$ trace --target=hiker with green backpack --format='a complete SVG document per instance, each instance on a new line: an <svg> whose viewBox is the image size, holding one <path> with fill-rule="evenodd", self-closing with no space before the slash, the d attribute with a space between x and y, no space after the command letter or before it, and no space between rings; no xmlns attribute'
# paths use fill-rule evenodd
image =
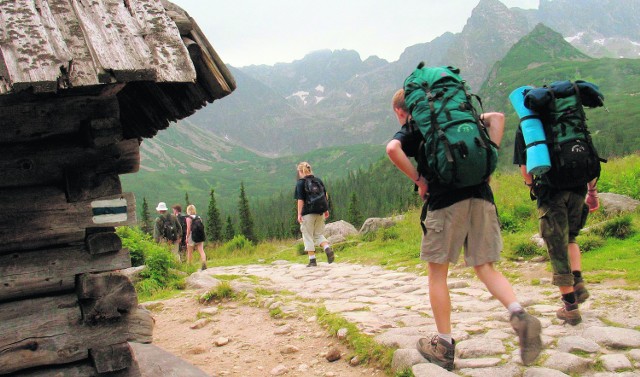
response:
<svg viewBox="0 0 640 377"><path fill-rule="evenodd" d="M524 311L507 279L494 268L494 262L499 261L502 244L497 213L489 180L496 163L498 146L502 138L505 120L503 114L494 112L478 114L472 104L472 99L457 69L450 67L425 67L421 64L405 81L404 88L397 91L392 99L392 107L401 128L387 145L387 153L391 161L416 184L420 196L425 202L421 219L423 233L420 258L428 263L429 297L438 333L429 339L421 337L416 348L427 360L448 370L454 369L455 341L452 337L451 304L447 280L449 265L458 261L461 249L464 249L464 259L467 266L471 266L492 295L498 299L509 311L511 324L519 338L522 362L526 365L533 363L542 349L540 321ZM416 159L417 167L409 160L410 156Z"/></svg>
<svg viewBox="0 0 640 377"><path fill-rule="evenodd" d="M156 219L154 225L154 230L153 235L155 242L169 244L171 251L177 259L180 262L179 247L179 242L183 232L183 230L177 218L173 213L169 212L165 202L160 202L156 208L159 215Z"/></svg>
<svg viewBox="0 0 640 377"><path fill-rule="evenodd" d="M591 107L603 106L604 97L596 85L583 81L572 82L564 80L539 88L532 88L523 92L524 106L533 111L541 121L551 164L547 170L537 173L527 170L527 152L532 145L525 144L522 127L518 127L515 139L513 163L520 166L525 185L529 188L531 199L537 201L540 233L546 244L553 272L552 284L558 286L561 296L562 305L556 313L556 317L572 325L576 325L583 321L578 306L590 296L581 273L581 254L576 238L580 230L585 224L589 213L598 209L599 205L597 183L600 173L600 162L605 162L597 153L587 127L584 106Z"/></svg>

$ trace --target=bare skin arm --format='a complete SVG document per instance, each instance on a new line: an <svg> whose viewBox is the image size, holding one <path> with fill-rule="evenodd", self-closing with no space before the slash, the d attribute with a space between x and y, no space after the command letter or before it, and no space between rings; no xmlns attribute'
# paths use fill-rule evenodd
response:
<svg viewBox="0 0 640 377"><path fill-rule="evenodd" d="M387 145L386 150L387 154L396 167L401 171L418 186L418 191L420 196L424 201L428 188L426 179L420 175L410 160L402 150L402 146L399 140L393 139Z"/></svg>

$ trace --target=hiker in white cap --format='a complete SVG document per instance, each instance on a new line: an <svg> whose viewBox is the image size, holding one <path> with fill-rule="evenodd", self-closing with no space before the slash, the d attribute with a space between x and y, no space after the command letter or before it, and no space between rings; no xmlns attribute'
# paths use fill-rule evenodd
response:
<svg viewBox="0 0 640 377"><path fill-rule="evenodd" d="M154 240L158 243L166 243L170 244L172 253L180 260L179 251L179 241L181 238L183 230L176 216L169 212L165 202L159 202L156 209L159 214L155 221L154 230Z"/></svg>

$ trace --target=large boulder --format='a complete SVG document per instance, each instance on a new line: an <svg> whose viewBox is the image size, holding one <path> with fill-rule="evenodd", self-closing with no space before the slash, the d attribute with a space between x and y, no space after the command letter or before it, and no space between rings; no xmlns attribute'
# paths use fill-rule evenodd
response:
<svg viewBox="0 0 640 377"><path fill-rule="evenodd" d="M336 235L340 235L344 237L351 235L358 234L358 230L351 224L343 220L338 221L326 224L324 234L324 236L328 238Z"/></svg>
<svg viewBox="0 0 640 377"><path fill-rule="evenodd" d="M613 193L599 193L600 204L603 211L608 214L631 212L635 211L640 205L640 201L634 199L627 196Z"/></svg>
<svg viewBox="0 0 640 377"><path fill-rule="evenodd" d="M199 271L192 274L186 279L186 283L187 289L202 290L209 290L214 288L218 286L221 282L217 279L212 276L205 271Z"/></svg>
<svg viewBox="0 0 640 377"><path fill-rule="evenodd" d="M394 225L404 217L402 216L395 216L397 217L379 218L368 218L363 224L360 230L360 234L364 234L377 231L379 229L388 228Z"/></svg>

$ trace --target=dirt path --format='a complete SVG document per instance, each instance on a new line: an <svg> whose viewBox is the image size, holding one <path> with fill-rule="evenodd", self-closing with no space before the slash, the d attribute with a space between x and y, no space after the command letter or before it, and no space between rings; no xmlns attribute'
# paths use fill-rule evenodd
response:
<svg viewBox="0 0 640 377"><path fill-rule="evenodd" d="M268 309L243 305L233 302L220 303L218 312L211 316L211 321L199 329L190 329L197 320L199 310L207 307L197 303L197 296L192 292L150 306L156 321L154 332L154 344L182 358L199 367L212 376L261 377L275 375L280 371L288 376L338 376L343 377L384 376L384 373L365 366L349 366L350 354L347 348L334 338L327 337L327 331L314 321L302 316L286 319L274 319L270 317ZM331 348L338 348L342 356L340 360L330 362L324 357ZM222 338L226 338L229 344L217 346L216 341L225 342ZM275 334L280 330L286 334Z"/></svg>

